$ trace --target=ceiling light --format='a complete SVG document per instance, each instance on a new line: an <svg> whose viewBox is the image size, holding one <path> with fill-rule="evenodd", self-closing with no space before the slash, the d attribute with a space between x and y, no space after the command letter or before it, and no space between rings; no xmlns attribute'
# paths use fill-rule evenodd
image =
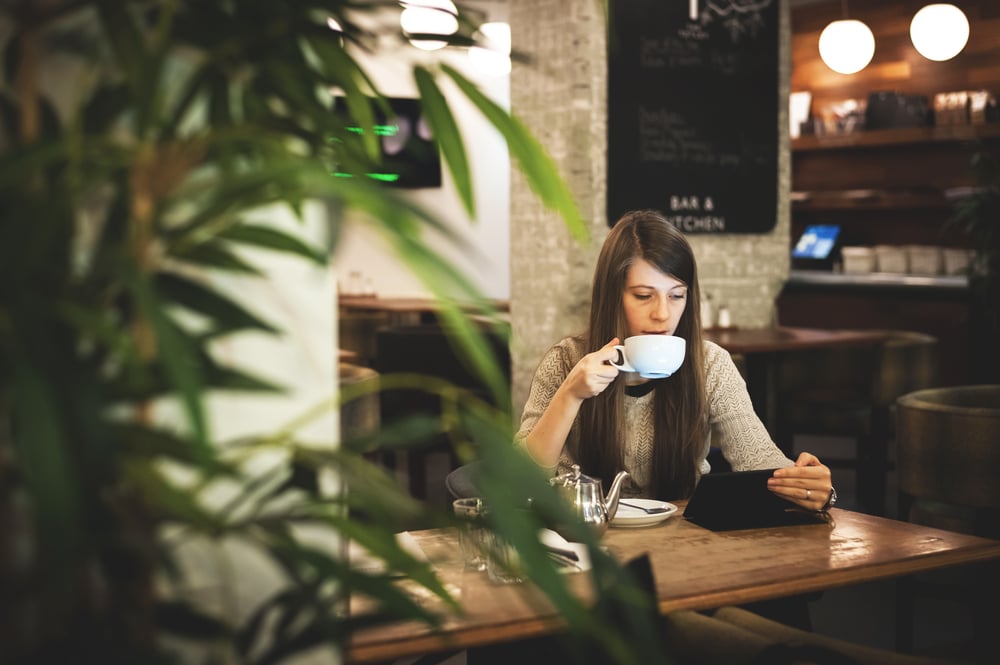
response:
<svg viewBox="0 0 1000 665"><path fill-rule="evenodd" d="M874 35L865 23L857 20L844 19L831 22L822 32L819 39L819 49L822 60L832 70L842 74L853 74L865 68L872 59L875 49Z"/></svg>
<svg viewBox="0 0 1000 665"><path fill-rule="evenodd" d="M458 30L457 9L452 0L416 0L401 3L404 8L400 16L400 24L404 33L408 35L425 34L446 36L454 34ZM409 38L411 45L424 50L434 50L442 48L447 45L447 41Z"/></svg>
<svg viewBox="0 0 1000 665"><path fill-rule="evenodd" d="M968 20L962 10L951 4L931 4L923 7L913 17L910 27L910 36L916 50L927 59L935 61L944 61L952 58L962 51L968 40L970 29Z"/></svg>

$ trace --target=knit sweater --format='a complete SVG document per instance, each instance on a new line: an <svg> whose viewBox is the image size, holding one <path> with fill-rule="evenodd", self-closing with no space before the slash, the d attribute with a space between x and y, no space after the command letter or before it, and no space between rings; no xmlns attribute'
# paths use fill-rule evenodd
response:
<svg viewBox="0 0 1000 665"><path fill-rule="evenodd" d="M735 471L789 466L793 464L774 443L754 410L744 381L728 352L713 342L705 341L704 348L709 436L699 457L696 475L700 476L711 471L707 456L711 446L718 447ZM583 338L569 337L556 344L544 355L535 372L516 438L519 445L524 446L526 438L571 370L585 354ZM653 391L638 397L625 396L626 443L624 454L624 468L630 475L623 488L624 496L643 496L649 484L653 449ZM574 463L568 451L575 446L564 445L557 472ZM566 444L576 444L579 439L579 419L573 424Z"/></svg>

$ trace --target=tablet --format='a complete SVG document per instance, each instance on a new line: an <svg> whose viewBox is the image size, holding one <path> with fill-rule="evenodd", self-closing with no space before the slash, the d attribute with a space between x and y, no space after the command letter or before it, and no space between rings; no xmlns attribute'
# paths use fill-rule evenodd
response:
<svg viewBox="0 0 1000 665"><path fill-rule="evenodd" d="M769 491L766 482L775 469L760 470L712 473L702 476L684 511L684 518L694 523L714 531L720 531L825 522L825 514L805 510Z"/></svg>
<svg viewBox="0 0 1000 665"><path fill-rule="evenodd" d="M833 252L836 246L840 230L839 225L808 225L793 249L792 258L824 260L832 257Z"/></svg>
<svg viewBox="0 0 1000 665"><path fill-rule="evenodd" d="M808 225L792 249L792 268L799 270L832 270L835 262L840 261L841 230L839 225Z"/></svg>

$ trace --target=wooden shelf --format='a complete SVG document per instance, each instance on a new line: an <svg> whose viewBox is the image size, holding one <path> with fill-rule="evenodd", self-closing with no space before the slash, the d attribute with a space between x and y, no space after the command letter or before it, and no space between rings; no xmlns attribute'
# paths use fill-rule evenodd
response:
<svg viewBox="0 0 1000 665"><path fill-rule="evenodd" d="M982 125L966 125L888 129L864 131L840 135L802 136L791 141L791 147L793 152L866 148L874 148L897 145L908 145L947 142L964 142L1000 138L1000 122Z"/></svg>
<svg viewBox="0 0 1000 665"><path fill-rule="evenodd" d="M944 192L934 189L911 189L899 190L877 189L854 189L856 190L795 191L791 193L792 211L827 210L874 210L897 209L952 209L955 203L949 200Z"/></svg>

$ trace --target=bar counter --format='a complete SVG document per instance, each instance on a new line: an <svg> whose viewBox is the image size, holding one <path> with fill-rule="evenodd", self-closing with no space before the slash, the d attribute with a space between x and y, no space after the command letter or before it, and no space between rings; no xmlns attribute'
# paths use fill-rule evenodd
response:
<svg viewBox="0 0 1000 665"><path fill-rule="evenodd" d="M938 376L941 385L959 385L972 383L972 360L979 345L974 333L972 293L965 275L933 276L887 273L845 274L814 270L792 270L776 302L778 319L781 326L893 330L908 330L932 335L938 339Z"/></svg>
<svg viewBox="0 0 1000 665"><path fill-rule="evenodd" d="M963 291L968 288L969 281L966 275L938 275L932 276L891 273L839 273L817 270L791 270L786 284L840 287L926 289L952 291Z"/></svg>

